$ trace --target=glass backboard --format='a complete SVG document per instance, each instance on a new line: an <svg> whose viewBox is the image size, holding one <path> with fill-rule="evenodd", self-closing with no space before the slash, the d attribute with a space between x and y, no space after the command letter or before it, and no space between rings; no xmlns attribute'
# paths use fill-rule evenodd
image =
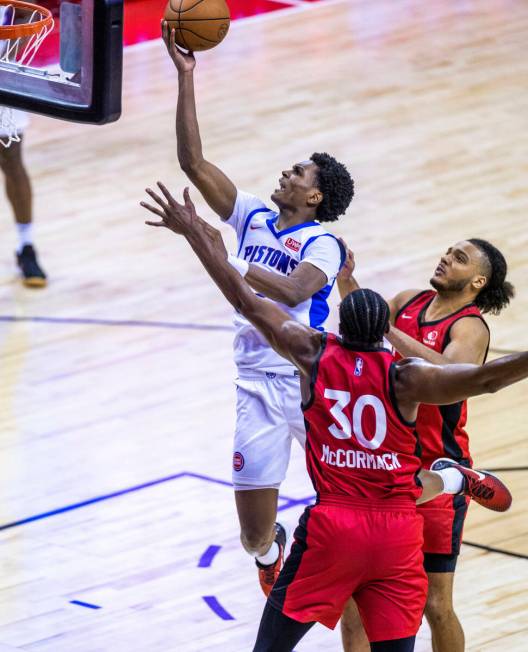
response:
<svg viewBox="0 0 528 652"><path fill-rule="evenodd" d="M13 2L14 9L9 9L9 0L2 0L0 7L0 104L11 107L73 121L100 124L117 120L121 111L122 54L123 50L123 0L35 0L37 4L51 13L54 23L48 34L42 41L29 64L10 54L8 48L13 47L13 41L2 27L15 26L29 20L24 8ZM29 37L25 35L16 46L22 48L27 45Z"/></svg>

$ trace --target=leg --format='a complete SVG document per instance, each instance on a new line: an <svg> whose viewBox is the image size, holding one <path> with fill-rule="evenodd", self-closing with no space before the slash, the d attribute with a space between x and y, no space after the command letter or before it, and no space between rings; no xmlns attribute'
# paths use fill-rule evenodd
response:
<svg viewBox="0 0 528 652"><path fill-rule="evenodd" d="M275 535L274 527L277 511L278 489L285 476L290 456L291 442L289 427L283 412L282 387L283 381L279 378L268 378L262 373L262 378L238 379L237 384L237 422L234 443L233 484L235 491L235 498L241 530L242 545L248 553L254 556L264 556L273 546ZM278 551L275 560L266 559L262 563L266 565L273 563L278 556Z"/></svg>
<svg viewBox="0 0 528 652"><path fill-rule="evenodd" d="M286 616L273 606L268 601L265 606L260 625L255 646L252 652L291 652L295 646L314 624L314 622L302 623L294 620Z"/></svg>
<svg viewBox="0 0 528 652"><path fill-rule="evenodd" d="M32 193L30 179L23 163L22 152L22 136L20 142L12 142L9 148L0 147L0 165L5 177L5 187L7 196L13 210L15 221L19 224L28 224L32 222Z"/></svg>
<svg viewBox="0 0 528 652"><path fill-rule="evenodd" d="M429 587L425 611L426 617L431 629L433 648L433 652L463 652L465 644L464 632L453 608L453 588L454 572L428 572Z"/></svg>
<svg viewBox="0 0 528 652"><path fill-rule="evenodd" d="M369 652L370 648L368 639L365 632L357 606L353 598L350 598L346 605L341 618L341 632L343 648L344 652Z"/></svg>
<svg viewBox="0 0 528 652"><path fill-rule="evenodd" d="M241 541L245 550L253 556L264 555L270 548L274 540L275 534L274 526L277 513L278 489L267 489L242 490L235 490L235 499L241 530Z"/></svg>
<svg viewBox="0 0 528 652"><path fill-rule="evenodd" d="M419 478L423 487L423 493L417 501L417 504L421 504L435 498L436 497L444 492L444 481L440 474L423 469L419 472Z"/></svg>
<svg viewBox="0 0 528 652"><path fill-rule="evenodd" d="M32 222L32 193L30 180L22 160L22 135L20 142L13 141L8 149L0 146L0 167L4 173L6 193L13 210L18 232L19 243L16 256L18 265L22 273L24 284L28 287L40 288L46 286L46 275L40 266L33 245Z"/></svg>

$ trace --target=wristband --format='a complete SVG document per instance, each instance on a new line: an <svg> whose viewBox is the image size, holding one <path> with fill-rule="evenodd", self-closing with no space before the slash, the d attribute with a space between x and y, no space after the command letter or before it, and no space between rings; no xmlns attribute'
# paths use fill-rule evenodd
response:
<svg viewBox="0 0 528 652"><path fill-rule="evenodd" d="M233 255L229 253L227 260L230 265L243 277L245 277L249 270L249 264L248 262Z"/></svg>

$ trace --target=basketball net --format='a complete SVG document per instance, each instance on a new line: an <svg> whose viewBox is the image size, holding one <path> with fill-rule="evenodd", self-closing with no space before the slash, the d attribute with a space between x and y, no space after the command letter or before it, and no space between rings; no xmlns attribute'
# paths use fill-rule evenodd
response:
<svg viewBox="0 0 528 652"><path fill-rule="evenodd" d="M15 67L29 67L46 36L53 30L54 23L50 11L37 5L16 0L0 0L0 64L8 64ZM17 130L17 125L12 107L0 106L0 144L7 148L13 142L20 142L20 137Z"/></svg>

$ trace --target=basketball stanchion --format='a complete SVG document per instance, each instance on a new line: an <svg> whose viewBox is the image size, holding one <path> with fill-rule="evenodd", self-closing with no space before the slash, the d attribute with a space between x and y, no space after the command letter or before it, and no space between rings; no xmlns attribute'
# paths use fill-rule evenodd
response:
<svg viewBox="0 0 528 652"><path fill-rule="evenodd" d="M53 30L54 22L51 13L48 9L35 4L14 0L0 0L0 63L13 65L13 69L30 66L40 46L48 34ZM0 144L8 148L11 142L20 140L17 131L17 127L13 117L13 110L6 106L0 106Z"/></svg>

